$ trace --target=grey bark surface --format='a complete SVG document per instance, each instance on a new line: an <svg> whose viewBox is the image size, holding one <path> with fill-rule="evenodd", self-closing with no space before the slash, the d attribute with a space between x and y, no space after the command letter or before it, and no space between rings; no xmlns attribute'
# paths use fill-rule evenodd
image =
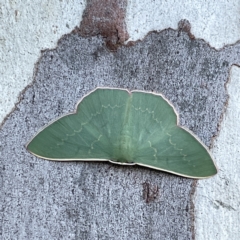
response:
<svg viewBox="0 0 240 240"><path fill-rule="evenodd" d="M109 163L67 162L55 162L43 160L35 157L26 151L25 145L38 130L50 121L62 115L73 111L78 100L83 96L98 86L116 87L161 92L174 104L180 115L181 124L193 131L206 145L210 146L212 137L217 134L219 122L227 100L227 95L224 85L228 79L229 69L232 64L239 64L239 44L217 51L203 41L190 38L188 33L169 29L158 33L151 33L143 40L132 46L122 46L114 53L107 49L101 36L85 38L75 33L67 35L60 40L56 49L43 52L36 69L35 82L22 93L21 100L12 113L5 121L0 131L1 208L0 215L2 239L78 239L90 240L95 239L127 239L176 239L180 240L193 239L193 207L191 199L194 188L193 180L139 167L116 166Z"/></svg>

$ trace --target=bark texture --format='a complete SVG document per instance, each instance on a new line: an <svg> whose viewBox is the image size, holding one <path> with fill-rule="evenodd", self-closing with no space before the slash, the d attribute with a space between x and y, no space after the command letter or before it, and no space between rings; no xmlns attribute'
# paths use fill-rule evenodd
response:
<svg viewBox="0 0 240 240"><path fill-rule="evenodd" d="M36 158L26 151L25 145L38 130L50 121L63 114L73 111L75 105L81 97L98 86L117 87L161 92L171 101L179 112L181 124L191 129L206 145L210 146L212 137L217 134L219 122L227 100L227 94L224 86L227 81L229 69L232 64L239 64L240 44L229 46L219 51L212 48L204 41L191 38L186 31L168 29L158 33L153 32L144 39L131 46L122 46L115 52L109 51L102 37L83 37L75 32L62 38L56 49L43 52L38 64L34 83L27 88L15 110L4 123L0 132L1 210L1 239L82 239L86 240L99 239L150 239L176 239L180 240L193 239L192 205L191 198L195 182L192 180L140 167L124 167L106 163L68 162L52 162Z"/></svg>
<svg viewBox="0 0 240 240"><path fill-rule="evenodd" d="M126 27L125 20L126 10L127 4L127 0L106 0L102 1L96 0L87 0L87 6L84 12L79 31L82 36L93 36L100 35L104 37L106 41L106 46L110 49L114 51L118 48L119 45L124 43L129 37Z"/></svg>

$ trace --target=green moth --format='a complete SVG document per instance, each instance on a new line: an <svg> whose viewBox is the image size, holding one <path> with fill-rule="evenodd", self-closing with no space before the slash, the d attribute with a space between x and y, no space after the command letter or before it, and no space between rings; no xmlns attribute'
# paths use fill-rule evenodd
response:
<svg viewBox="0 0 240 240"><path fill-rule="evenodd" d="M188 130L178 125L178 116L174 108L168 100L160 94L150 93L139 91L130 91L122 89L102 88L97 88L84 97L78 104L76 112L64 116L51 123L42 130L33 138L27 146L27 149L33 154L39 157L50 160L69 161L108 161L119 164L128 165L138 165L164 171L185 177L201 179L212 176L217 173L217 169L207 148Z"/></svg>

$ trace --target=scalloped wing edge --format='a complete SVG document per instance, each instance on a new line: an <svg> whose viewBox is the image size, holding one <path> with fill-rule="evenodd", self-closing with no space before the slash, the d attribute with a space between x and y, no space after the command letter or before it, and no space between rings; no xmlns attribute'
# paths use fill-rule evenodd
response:
<svg viewBox="0 0 240 240"><path fill-rule="evenodd" d="M211 177L217 174L219 170L218 169L216 165L215 161L210 151L209 150L195 134L190 130L185 127L180 125L179 122L179 115L174 106L162 93L158 93L145 91L141 90L134 90L130 91L127 89L120 88L102 87L98 87L96 88L85 95L79 100L75 106L75 110L72 112L61 116L51 121L46 125L35 133L35 134L26 145L26 149L32 154L37 157L48 160L55 161L84 161L101 162L99 161L109 162L120 165L131 166L136 165L146 167L157 170L160 170L165 172L174 174L180 176L195 179L206 179ZM53 123L57 121L63 117L71 115L76 114L79 105L83 100L84 98L88 96L92 93L98 90L98 89L102 89L117 90L127 91L130 94L134 92L138 92L150 94L158 96L161 96L172 108L173 109L177 119L176 125L186 131L195 138L198 142L198 143L202 145L210 156L213 163L216 169L216 173L212 175L204 177L199 177L181 174L176 172L167 170L160 168L154 167L150 165L145 164L133 163L126 163L116 162L109 159L86 158L80 159L81 158L73 159L75 158L67 159L56 159L43 157L38 155L34 153L28 149L28 146L33 139L42 131Z"/></svg>

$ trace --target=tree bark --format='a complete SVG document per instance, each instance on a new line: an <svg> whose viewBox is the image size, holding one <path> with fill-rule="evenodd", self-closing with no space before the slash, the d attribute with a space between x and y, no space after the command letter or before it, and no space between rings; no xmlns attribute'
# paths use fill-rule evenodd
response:
<svg viewBox="0 0 240 240"><path fill-rule="evenodd" d="M112 49L101 36L85 37L79 35L79 29L65 36L60 40L56 49L44 51L37 65L34 82L22 93L21 100L12 113L4 123L0 132L1 150L1 215L2 239L9 239L120 239L176 239L181 240L194 239L194 231L193 227L194 209L192 202L196 181L153 170L137 167L116 166L109 163L69 162L53 162L36 158L26 151L25 145L38 130L50 121L66 113L72 112L78 100L83 96L98 86L116 87L161 92L174 104L180 115L180 123L194 132L207 146L211 146L211 141L218 131L218 126L227 98L225 87L230 66L240 60L236 56L236 49L239 53L239 44L217 51L202 40L196 39L190 34L190 29L180 24L178 31L169 29L158 33L152 32L142 41Z"/></svg>

